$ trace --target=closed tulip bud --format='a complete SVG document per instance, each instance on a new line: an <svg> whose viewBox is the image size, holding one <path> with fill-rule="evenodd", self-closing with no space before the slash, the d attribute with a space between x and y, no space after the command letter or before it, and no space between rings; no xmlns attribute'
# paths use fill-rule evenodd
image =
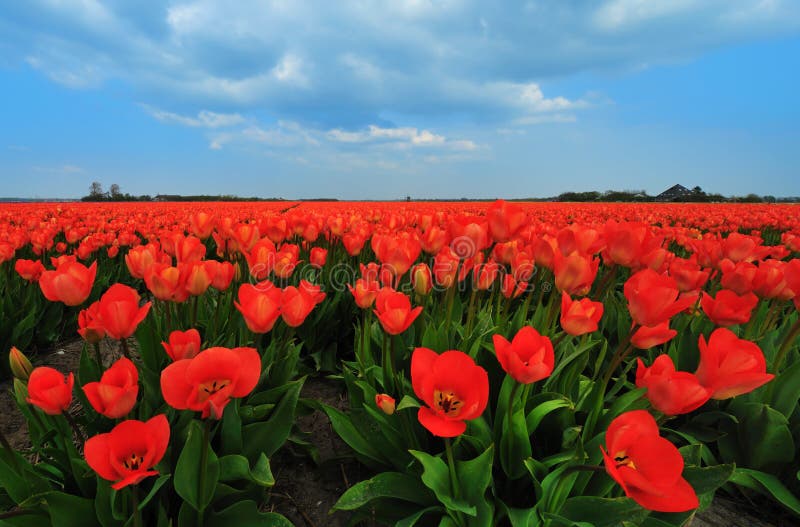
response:
<svg viewBox="0 0 800 527"><path fill-rule="evenodd" d="M384 413L388 415L392 415L395 411L396 407L396 403L395 399L390 396L386 394L377 394L375 398L375 402L377 407L381 409Z"/></svg>
<svg viewBox="0 0 800 527"><path fill-rule="evenodd" d="M26 399L28 403L38 407L48 415L59 415L69 408L72 398L72 392L74 384L74 376L71 372L66 377L58 371L50 367L38 367L31 372L27 387L28 395Z"/></svg>
<svg viewBox="0 0 800 527"><path fill-rule="evenodd" d="M32 365L25 355L17 348L12 346L9 354L9 358L11 370L14 377L24 381L27 381L33 369Z"/></svg>
<svg viewBox="0 0 800 527"><path fill-rule="evenodd" d="M419 263L411 269L411 279L415 292L421 296L425 296L429 294L432 288L432 280L431 271L427 264L423 263Z"/></svg>
<svg viewBox="0 0 800 527"><path fill-rule="evenodd" d="M309 262L312 266L321 269L325 265L327 257L328 251L321 247L315 247L310 250Z"/></svg>

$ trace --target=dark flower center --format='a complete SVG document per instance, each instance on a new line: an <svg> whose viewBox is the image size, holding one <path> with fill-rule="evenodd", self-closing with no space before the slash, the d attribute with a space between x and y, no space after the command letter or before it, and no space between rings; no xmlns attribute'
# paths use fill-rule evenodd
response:
<svg viewBox="0 0 800 527"><path fill-rule="evenodd" d="M129 470L134 471L138 470L141 466L144 460L144 457L132 452L130 456L123 459L122 463L125 468Z"/></svg>
<svg viewBox="0 0 800 527"><path fill-rule="evenodd" d="M453 391L434 390L434 404L437 410L449 417L454 417L458 415L462 409L463 403Z"/></svg>

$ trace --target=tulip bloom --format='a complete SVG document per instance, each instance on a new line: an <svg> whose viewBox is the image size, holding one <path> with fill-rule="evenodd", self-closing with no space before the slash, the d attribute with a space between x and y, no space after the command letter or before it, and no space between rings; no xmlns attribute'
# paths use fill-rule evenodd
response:
<svg viewBox="0 0 800 527"><path fill-rule="evenodd" d="M116 339L125 339L131 336L148 313L152 303L149 302L140 307L139 302L140 298L138 293L130 287L122 284L113 284L101 298L97 310L97 316L100 323L109 337Z"/></svg>
<svg viewBox="0 0 800 527"><path fill-rule="evenodd" d="M168 338L168 342L162 342L162 346L169 357L174 361L194 358L200 352L201 342L201 338L197 329L190 329L186 331L175 330L171 332Z"/></svg>
<svg viewBox="0 0 800 527"><path fill-rule="evenodd" d="M489 233L494 240L498 242L506 242L516 235L524 226L527 220L527 216L523 209L519 205L506 202L503 200L497 200L487 210L488 229Z"/></svg>
<svg viewBox="0 0 800 527"><path fill-rule="evenodd" d="M271 330L280 315L281 305L281 290L268 281L263 281L256 285L246 284L241 285L238 292L238 300L233 303L242 314L249 329L255 333L266 333Z"/></svg>
<svg viewBox="0 0 800 527"><path fill-rule="evenodd" d="M562 295L560 323L565 332L573 336L578 336L598 330L598 323L604 312L604 305L600 302L593 301L588 298L584 298L580 300L572 300L565 290Z"/></svg>
<svg viewBox="0 0 800 527"><path fill-rule="evenodd" d="M125 262L130 273L134 278L143 279L149 269L154 264L165 259L160 257L158 248L155 244L139 245L131 249L125 256ZM170 258L165 253L163 257Z"/></svg>
<svg viewBox="0 0 800 527"><path fill-rule="evenodd" d="M218 262L214 260L205 261L205 265L212 270L213 279L212 280L211 286L219 291L224 291L228 289L236 273L236 268L232 263L227 261L223 262Z"/></svg>
<svg viewBox="0 0 800 527"><path fill-rule="evenodd" d="M328 251L324 248L320 247L315 247L311 249L309 257L309 263L314 267L320 269L325 265L327 258Z"/></svg>
<svg viewBox="0 0 800 527"><path fill-rule="evenodd" d="M667 320L654 326L641 326L635 331L631 337L631 344L638 349L648 349L665 343L669 341L677 335L677 331L669 327L670 320Z"/></svg>
<svg viewBox="0 0 800 527"><path fill-rule="evenodd" d="M430 268L426 263L420 263L412 266L410 273L412 285L416 293L422 296L425 296L430 293L433 284L432 275Z"/></svg>
<svg viewBox="0 0 800 527"><path fill-rule="evenodd" d="M148 288L155 298L165 301L182 302L186 301L189 295L184 286L184 282L187 277L186 273L181 273L179 268L163 263L155 263L149 267L144 277L145 282Z"/></svg>
<svg viewBox="0 0 800 527"><path fill-rule="evenodd" d="M323 301L326 295L321 290L320 286L314 285L305 280L301 280L299 287L289 286L282 291L281 298L281 316L286 324L292 327L298 327L303 323L314 307Z"/></svg>
<svg viewBox="0 0 800 527"><path fill-rule="evenodd" d="M348 284L348 288L353 296L357 306L362 309L367 309L371 307L378 293L380 288L379 284L375 281L359 278L356 282L354 286Z"/></svg>
<svg viewBox="0 0 800 527"><path fill-rule="evenodd" d="M657 326L681 311L685 310L693 304L694 298L688 296L679 298L679 291L673 278L656 272L648 268L636 273L627 280L624 286L624 295L627 300L630 313L635 323L642 326Z"/></svg>
<svg viewBox="0 0 800 527"><path fill-rule="evenodd" d="M105 330L99 317L99 311L100 304L97 300L86 309L80 311L78 315L78 332L83 339L88 343L95 344L101 341L105 336Z"/></svg>
<svg viewBox="0 0 800 527"><path fill-rule="evenodd" d="M129 485L135 485L147 477L159 474L152 468L163 458L169 442L170 432L169 423L162 413L147 421L127 420L115 426L110 432L94 436L86 441L84 448L84 456L89 466L103 479L115 482L111 488L119 490Z"/></svg>
<svg viewBox="0 0 800 527"><path fill-rule="evenodd" d="M529 384L548 377L552 373L554 366L554 352L552 344L549 338L541 335L532 326L524 326L515 336L511 342L499 334L493 335L493 342L497 358L504 370L517 381L524 384Z"/></svg>
<svg viewBox="0 0 800 527"><path fill-rule="evenodd" d="M74 384L74 376L70 372L66 377L58 371L50 367L37 367L31 372L28 382L28 395L27 402L38 407L48 415L59 415L69 408L72 398L72 392Z"/></svg>
<svg viewBox="0 0 800 527"><path fill-rule="evenodd" d="M83 303L89 297L95 278L98 264L94 261L89 268L77 262L70 262L59 266L56 270L43 272L38 283L44 295L49 301L60 301L69 306L77 306Z"/></svg>
<svg viewBox="0 0 800 527"><path fill-rule="evenodd" d="M688 372L676 371L674 364L669 355L664 354L657 357L649 368L645 367L642 359L637 359L636 386L647 389L646 396L655 409L667 415L677 415L691 412L706 403L711 396L711 391L701 385L698 378L693 374Z"/></svg>
<svg viewBox="0 0 800 527"><path fill-rule="evenodd" d="M133 362L124 357L118 360L107 370L103 374L100 381L89 383L83 386L84 393L93 408L100 414L111 419L116 419L127 415L136 403L138 392L138 372Z"/></svg>
<svg viewBox="0 0 800 527"><path fill-rule="evenodd" d="M414 392L427 406L419 407L418 418L421 424L434 435L441 437L455 437L467 430L465 421L479 417L485 409L488 401L489 389L488 373L475 363L471 357L460 351L452 350L439 354L427 348L416 348L412 355L411 364L411 378Z"/></svg>
<svg viewBox="0 0 800 527"><path fill-rule="evenodd" d="M712 392L711 398L721 400L747 393L759 387L773 379L774 375L766 373L766 361L760 348L754 343L744 339L740 339L731 331L725 328L718 328L711 334L707 343L703 335L699 337L700 360L698 368L695 373L701 384Z"/></svg>
<svg viewBox="0 0 800 527"><path fill-rule="evenodd" d="M422 310L421 306L412 309L410 299L404 293L395 291L390 288L383 288L378 294L376 298L376 308L374 312L386 333L393 335L397 335L402 333L407 330L413 322L419 315Z"/></svg>
<svg viewBox="0 0 800 527"><path fill-rule="evenodd" d="M162 393L167 404L179 410L189 409L202 412L202 418L220 419L226 406L231 398L238 398L246 396L255 388L261 374L261 360L256 348L244 347L231 349L220 347L212 347L202 352L192 359L179 360L166 367L161 373L161 385Z"/></svg>
<svg viewBox="0 0 800 527"><path fill-rule="evenodd" d="M577 252L573 252L568 256L562 256L561 250L556 250L553 259L553 266L556 288L560 291L566 291L569 295L584 296L589 292L596 277L599 265L599 259L594 258L590 255L584 255Z"/></svg>
<svg viewBox="0 0 800 527"><path fill-rule="evenodd" d="M680 258L676 258L670 263L669 270L670 276L674 278L679 291L683 293L702 289L708 280L710 275L709 271L703 270L695 261Z"/></svg>
<svg viewBox="0 0 800 527"><path fill-rule="evenodd" d="M701 305L703 310L709 319L719 326L728 326L747 323L750 319L753 310L758 303L759 299L754 293L750 293L740 296L732 291L723 289L718 292L715 298L704 292L701 301Z"/></svg>
<svg viewBox="0 0 800 527"><path fill-rule="evenodd" d="M19 274L20 277L31 283L38 282L41 276L46 270L44 266L40 260L32 260L20 259L15 262L14 267L15 271Z"/></svg>
<svg viewBox="0 0 800 527"><path fill-rule="evenodd" d="M395 399L390 396L386 394L376 394L375 401L377 407L381 409L381 411L388 415L392 415L395 411L396 407L396 403Z"/></svg>
<svg viewBox="0 0 800 527"><path fill-rule="evenodd" d="M645 410L636 410L624 413L613 420L606 433L606 443L607 451L601 448L607 473L621 486L626 495L648 510L664 512L680 512L692 510L700 505L693 487L682 477L684 462L679 450L671 443L660 435L655 419Z"/></svg>
<svg viewBox="0 0 800 527"><path fill-rule="evenodd" d="M192 296L200 296L205 293L212 283L214 278L214 273L218 267L217 262L206 265L211 262L203 261L194 261L190 263L179 264L179 269L182 275L186 275L183 281L186 293Z"/></svg>

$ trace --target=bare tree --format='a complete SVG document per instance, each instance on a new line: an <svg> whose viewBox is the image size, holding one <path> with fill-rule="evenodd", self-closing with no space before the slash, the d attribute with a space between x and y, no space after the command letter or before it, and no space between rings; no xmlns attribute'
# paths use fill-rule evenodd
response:
<svg viewBox="0 0 800 527"><path fill-rule="evenodd" d="M120 196L121 194L120 190L120 186L115 183L110 186L109 192L111 197L112 198L116 198Z"/></svg>
<svg viewBox="0 0 800 527"><path fill-rule="evenodd" d="M102 186L103 185L99 182L95 181L91 183L90 189L90 193L89 195L93 197L99 197L103 195L104 194Z"/></svg>

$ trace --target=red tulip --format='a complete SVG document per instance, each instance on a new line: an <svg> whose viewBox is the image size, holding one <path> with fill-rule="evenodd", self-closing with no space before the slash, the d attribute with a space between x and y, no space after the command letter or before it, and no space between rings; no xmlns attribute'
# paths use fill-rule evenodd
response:
<svg viewBox="0 0 800 527"><path fill-rule="evenodd" d="M655 409L667 415L677 415L691 412L706 403L711 396L711 392L700 384L699 379L693 374L688 372L676 371L670 355L663 354L658 356L649 368L645 367L641 359L637 359L636 384L638 388L647 388L646 396Z"/></svg>
<svg viewBox="0 0 800 527"><path fill-rule="evenodd" d="M371 307L374 302L380 288L378 282L361 278L356 281L354 286L348 284L348 288L353 296L357 306L362 309L367 309Z"/></svg>
<svg viewBox="0 0 800 527"><path fill-rule="evenodd" d="M217 268L212 272L213 277L211 286L219 291L224 291L228 289L236 273L236 268L232 263L227 261L223 262L219 262L212 260L206 261L206 266L211 266L211 268Z"/></svg>
<svg viewBox="0 0 800 527"><path fill-rule="evenodd" d="M528 282L517 282L512 274L505 274L504 273L500 291L504 298L509 299L517 298L523 294L528 288Z"/></svg>
<svg viewBox="0 0 800 527"><path fill-rule="evenodd" d="M299 287L289 286L282 291L281 298L281 316L286 324L292 327L299 327L314 308L314 307L323 301L326 295L321 290L320 286L314 285L305 280L301 280Z"/></svg>
<svg viewBox="0 0 800 527"><path fill-rule="evenodd" d="M449 247L444 247L434 258L434 262L432 271L437 285L446 289L452 287L456 282L460 259Z"/></svg>
<svg viewBox="0 0 800 527"><path fill-rule="evenodd" d="M126 264L131 275L135 278L143 279L152 265L158 262L165 262L159 253L159 248L153 243L145 245L138 246L129 250L125 257ZM165 253L162 257L170 258Z"/></svg>
<svg viewBox="0 0 800 527"><path fill-rule="evenodd" d="M241 285L238 292L238 302L234 302L235 306L242 314L249 329L255 333L268 333L272 328L280 315L281 303L281 290L268 281L263 281L256 285L246 284Z"/></svg>
<svg viewBox="0 0 800 527"><path fill-rule="evenodd" d="M70 262L62 265L53 271L44 271L40 277L39 284L44 296L51 301L60 301L69 306L77 306L81 304L89 297L95 278L98 264L94 261L89 268L77 262Z"/></svg>
<svg viewBox="0 0 800 527"><path fill-rule="evenodd" d="M124 357L118 360L108 369L104 372L99 382L92 382L83 386L84 393L93 408L100 414L112 419L120 418L128 414L136 403L138 392L138 372L133 362Z"/></svg>
<svg viewBox="0 0 800 527"><path fill-rule="evenodd" d="M650 414L643 410L635 410L623 414L613 420L606 433L606 443L607 451L602 449L606 471L622 488L626 495L646 509L663 512L681 512L695 509L700 505L694 490L682 476L684 461L678 449L671 443L659 435L658 425Z"/></svg>
<svg viewBox="0 0 800 527"><path fill-rule="evenodd" d="M155 298L165 301L184 302L187 300L189 295L184 286L184 282L187 276L186 273L181 273L179 268L163 263L155 263L149 267L144 277L145 282L148 288Z"/></svg>
<svg viewBox="0 0 800 527"><path fill-rule="evenodd" d="M49 415L59 415L69 408L72 398L72 392L74 384L74 376L70 372L66 377L58 371L50 367L37 367L31 372L28 382L28 395L27 402L38 407Z"/></svg>
<svg viewBox="0 0 800 527"><path fill-rule="evenodd" d="M670 263L669 270L669 275L675 279L677 287L683 293L702 289L708 280L710 273L702 269L695 261L680 258L676 258Z"/></svg>
<svg viewBox="0 0 800 527"><path fill-rule="evenodd" d="M723 288L731 290L740 295L744 295L753 291L753 281L756 275L758 268L753 264L749 262L739 262L734 264L732 261L726 259L721 261L719 265L722 272L721 284Z"/></svg>
<svg viewBox="0 0 800 527"><path fill-rule="evenodd" d="M627 280L624 286L624 294L628 302L629 311L635 323L642 326L657 326L681 311L685 310L693 304L694 299L690 297L679 297L679 291L673 278L656 272L648 268L637 272Z"/></svg>
<svg viewBox="0 0 800 527"><path fill-rule="evenodd" d="M654 326L640 326L631 337L631 344L638 349L648 349L666 343L677 335L677 331L669 327L670 321L667 320Z"/></svg>
<svg viewBox="0 0 800 527"><path fill-rule="evenodd" d="M161 342L168 356L174 361L194 358L200 352L201 342L201 338L197 329L190 329L186 331L172 331L168 338L168 342Z"/></svg>
<svg viewBox="0 0 800 527"><path fill-rule="evenodd" d="M314 267L320 269L325 265L327 258L328 253L327 249L320 247L315 247L311 249L309 257L309 263Z"/></svg>
<svg viewBox="0 0 800 527"><path fill-rule="evenodd" d="M459 351L446 351L440 355L428 348L416 348L412 355L411 366L411 379L415 394L427 405L420 408L418 412L418 418L421 424L434 435L441 437L455 437L467 430L465 421L477 418L483 413L488 401L489 389L488 374L467 355Z"/></svg>
<svg viewBox="0 0 800 527"><path fill-rule="evenodd" d="M526 326L519 330L511 342L499 334L493 335L493 342L497 358L504 370L520 383L529 384L548 377L552 373L554 366L554 352L552 344L549 338L541 335L532 326Z"/></svg>
<svg viewBox="0 0 800 527"><path fill-rule="evenodd" d="M238 398L246 396L255 388L261 374L261 360L256 348L243 347L231 349L220 347L212 347L200 353L194 358L175 361L163 370L161 376L161 388L165 401L174 408L181 410L189 409L202 412L202 418L220 419L226 406L231 398Z"/></svg>
<svg viewBox="0 0 800 527"><path fill-rule="evenodd" d="M135 485L147 477L159 474L152 468L163 458L169 442L170 430L168 420L162 413L147 421L127 420L118 424L108 433L100 434L88 439L84 447L84 456L89 466L103 479L115 482L111 488L119 490L129 485Z"/></svg>
<svg viewBox="0 0 800 527"><path fill-rule="evenodd" d="M271 240L264 238L256 243L251 251L245 253L244 255L248 264L250 275L256 280L262 280L266 279L273 268L277 259L276 250L275 246Z"/></svg>
<svg viewBox="0 0 800 527"><path fill-rule="evenodd" d="M491 261L484 264L477 265L474 269L475 288L482 291L489 290L497 279L500 269L500 265L496 262Z"/></svg>
<svg viewBox="0 0 800 527"><path fill-rule="evenodd" d="M217 262L199 261L179 264L180 273L186 277L182 279L187 294L194 296L200 296L206 292L213 282L215 272L217 268Z"/></svg>
<svg viewBox="0 0 800 527"><path fill-rule="evenodd" d="M375 235L372 239L372 246L375 253L378 258L382 263L390 268L394 276L398 278L405 274L410 268L421 252L421 244L416 238L405 236L398 237L381 235Z"/></svg>
<svg viewBox="0 0 800 527"><path fill-rule="evenodd" d="M20 259L15 262L14 267L15 271L24 279L31 283L38 282L41 276L45 272L45 268L40 260L32 260Z"/></svg>
<svg viewBox="0 0 800 527"><path fill-rule="evenodd" d="M516 235L520 231L527 221L527 217L523 209L518 205L506 202L502 200L496 200L489 208L487 212L488 230L493 239L498 242L506 242Z"/></svg>
<svg viewBox="0 0 800 527"><path fill-rule="evenodd" d="M711 398L720 400L729 398L749 392L759 387L773 379L774 375L766 373L766 362L761 350L755 343L739 338L731 331L725 328L718 328L710 336L708 343L702 335L699 338L700 361L696 374L701 384L712 392Z"/></svg>
<svg viewBox="0 0 800 527"><path fill-rule="evenodd" d="M732 291L723 289L718 292L715 298L704 292L701 301L701 305L703 310L709 319L719 326L728 326L747 323L750 319L753 310L758 303L759 299L755 294L750 293L740 296Z"/></svg>
<svg viewBox="0 0 800 527"><path fill-rule="evenodd" d="M114 284L100 297L97 315L100 323L108 336L115 339L125 339L131 336L148 313L152 303L149 302L140 307L139 302L140 298L138 293L130 287L122 284Z"/></svg>
<svg viewBox="0 0 800 527"><path fill-rule="evenodd" d="M78 332L85 341L92 344L100 342L105 336L105 330L99 317L99 310L100 304L98 300L85 309L80 311L78 315Z"/></svg>
<svg viewBox="0 0 800 527"><path fill-rule="evenodd" d="M421 306L412 309L410 299L403 293L395 291L389 288L383 288L378 294L376 298L376 308L374 311L384 330L391 335L397 335L402 333L408 329L408 328L419 315L422 310Z"/></svg>
<svg viewBox="0 0 800 527"><path fill-rule="evenodd" d="M598 328L598 323L604 312L604 305L600 302L593 301L588 298L584 298L580 300L572 300L565 290L562 295L560 323L565 332L573 336L577 336L596 331Z"/></svg>
<svg viewBox="0 0 800 527"><path fill-rule="evenodd" d="M569 295L582 296L587 295L590 290L598 271L599 263L599 259L594 258L590 255L584 255L577 252L572 253L566 257L562 255L560 251L555 251L553 258L553 266L556 288L560 291L566 291Z"/></svg>

